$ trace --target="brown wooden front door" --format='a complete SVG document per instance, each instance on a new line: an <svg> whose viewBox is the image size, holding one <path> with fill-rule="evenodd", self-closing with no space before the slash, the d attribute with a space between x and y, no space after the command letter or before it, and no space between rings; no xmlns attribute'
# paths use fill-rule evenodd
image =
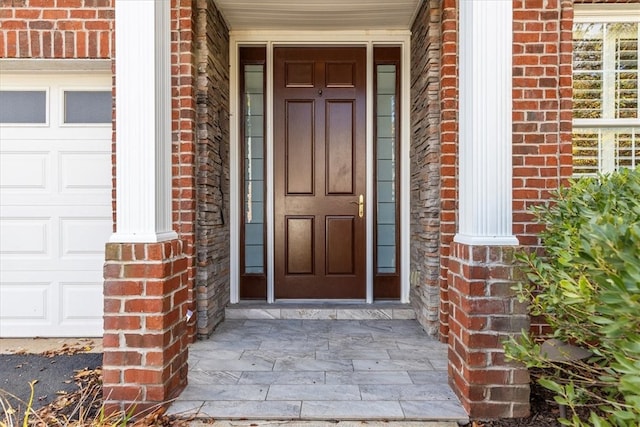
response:
<svg viewBox="0 0 640 427"><path fill-rule="evenodd" d="M274 105L275 277L275 297L302 299L364 299L366 295L366 244L365 217L359 214L359 198L366 202L366 140L365 135L366 49L358 47L276 47L274 51Z"/></svg>

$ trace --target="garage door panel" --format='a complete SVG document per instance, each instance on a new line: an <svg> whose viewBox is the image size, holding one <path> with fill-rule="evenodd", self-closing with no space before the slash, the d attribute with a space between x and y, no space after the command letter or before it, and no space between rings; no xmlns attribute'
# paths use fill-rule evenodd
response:
<svg viewBox="0 0 640 427"><path fill-rule="evenodd" d="M76 323L80 321L102 321L103 309L102 295L103 291L103 287L102 282L85 283L77 282L62 282L60 285L60 291L61 323Z"/></svg>
<svg viewBox="0 0 640 427"><path fill-rule="evenodd" d="M70 192L81 192L92 191L110 192L112 172L111 167L111 152L105 152L97 153L95 152L66 152L60 154L59 164L61 189L61 193Z"/></svg>
<svg viewBox="0 0 640 427"><path fill-rule="evenodd" d="M0 282L0 336L5 337L41 336L69 337L100 336L102 332L102 316L103 312L102 297L102 282L89 283L71 282L66 283L44 282L31 282ZM59 295L58 299L53 295Z"/></svg>
<svg viewBox="0 0 640 427"><path fill-rule="evenodd" d="M94 272L101 278L104 265L104 256L97 255L62 258L53 257L49 258L37 258L25 256L13 255L15 256L1 255L4 259L0 265L3 279L5 274L11 272L20 272L27 277L32 272L47 272L53 275L57 275L74 271L85 275Z"/></svg>
<svg viewBox="0 0 640 427"><path fill-rule="evenodd" d="M13 190L22 192L30 190L37 190L39 191L48 190L48 178L51 169L49 159L49 153L45 152L8 152L3 150L2 156L0 156L0 188L3 190Z"/></svg>
<svg viewBox="0 0 640 427"><path fill-rule="evenodd" d="M80 191L68 192L64 194L57 193L57 194L29 192L22 191L21 194L12 194L8 191L3 191L1 198L0 215L4 216L13 215L8 212L13 212L15 207L31 206L39 212L41 207L48 208L48 207L69 209L69 207L88 206L103 208L104 212L111 211L111 205L104 204L104 199L110 197L111 191L104 189L105 190ZM37 199L33 196L37 194Z"/></svg>
<svg viewBox="0 0 640 427"><path fill-rule="evenodd" d="M112 231L112 223L110 217L100 217L96 218L84 217L66 217L60 219L60 232L61 254L61 258L67 258L93 256L104 257L105 243L107 242Z"/></svg>
<svg viewBox="0 0 640 427"><path fill-rule="evenodd" d="M62 199L68 203L62 204L24 204L21 206L13 205L5 206L2 198L2 206L0 206L0 217L2 220L16 218L49 218L54 221L60 218L77 218L81 219L85 218L96 219L107 219L111 218L112 209L111 205L97 204L95 205L79 204L76 196L75 200L68 198ZM46 201L48 199L40 197Z"/></svg>
<svg viewBox="0 0 640 427"><path fill-rule="evenodd" d="M51 233L52 231L51 218L8 218L4 217L0 219L0 235L3 237L0 240L0 254L4 256L17 257L24 257L53 258L51 244L52 238Z"/></svg>
<svg viewBox="0 0 640 427"><path fill-rule="evenodd" d="M0 336L98 336L102 334L104 249L113 229L112 184L112 127L107 113L100 119L110 123L91 124L77 123L65 125L65 91L81 93L95 91L111 93L112 79L110 74L26 74L20 75L2 75L1 90L37 90L46 92L47 124L0 124L2 143L0 147L0 322ZM112 111L108 94L97 104L104 111ZM83 121L81 114L74 117Z"/></svg>
<svg viewBox="0 0 640 427"><path fill-rule="evenodd" d="M2 127L1 133L2 133L3 152L27 153L36 152L75 152L109 152L111 148L111 132L107 133L104 138L96 138L95 135L90 138L75 138L67 133L60 134L59 137L54 138L48 130L45 138L24 137L23 139L6 137L10 129ZM18 135L26 136L26 129L21 129Z"/></svg>
<svg viewBox="0 0 640 427"><path fill-rule="evenodd" d="M2 281L0 288L0 324L4 325L5 322L20 321L26 321L38 323L51 323L49 305L51 282L24 282L12 281L8 282Z"/></svg>
<svg viewBox="0 0 640 427"><path fill-rule="evenodd" d="M79 141L84 142L89 142L111 140L111 136L112 130L111 126L90 126L84 127L76 126L62 126L58 127L51 125L47 126L29 127L23 125L11 127L4 126L2 130L3 140L11 140L24 141L29 144L40 144L46 141L68 141L72 143ZM28 128L29 134L24 134Z"/></svg>

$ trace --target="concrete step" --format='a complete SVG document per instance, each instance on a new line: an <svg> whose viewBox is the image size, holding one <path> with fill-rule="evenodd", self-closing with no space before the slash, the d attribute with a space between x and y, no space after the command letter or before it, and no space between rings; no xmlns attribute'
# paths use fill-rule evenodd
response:
<svg viewBox="0 0 640 427"><path fill-rule="evenodd" d="M254 320L265 319L284 319L351 320L408 320L417 318L414 309L408 304L403 304L392 302L377 302L372 304L341 302L280 302L272 304L261 302L248 302L244 301L238 304L232 304L226 307L225 312L226 319L250 319Z"/></svg>

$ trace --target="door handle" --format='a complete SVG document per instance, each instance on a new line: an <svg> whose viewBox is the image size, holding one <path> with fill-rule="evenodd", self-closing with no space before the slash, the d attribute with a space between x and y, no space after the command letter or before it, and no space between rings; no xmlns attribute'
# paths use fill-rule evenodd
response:
<svg viewBox="0 0 640 427"><path fill-rule="evenodd" d="M358 214L360 218L363 218L364 214L364 197L361 193L359 196L358 202L349 202L352 204L357 204L358 206Z"/></svg>

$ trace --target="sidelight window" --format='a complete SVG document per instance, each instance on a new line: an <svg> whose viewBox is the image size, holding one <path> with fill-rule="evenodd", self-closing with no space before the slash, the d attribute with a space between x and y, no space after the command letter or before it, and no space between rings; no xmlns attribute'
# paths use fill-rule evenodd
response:
<svg viewBox="0 0 640 427"><path fill-rule="evenodd" d="M375 183L376 187L375 204L375 218L374 295L378 298L395 298L399 297L399 201L399 135L400 124L399 105L400 47L376 47L374 51L375 123Z"/></svg>
<svg viewBox="0 0 640 427"><path fill-rule="evenodd" d="M265 47L248 47L240 49L240 78L241 104L243 121L241 125L241 149L242 153L243 193L241 231L241 293L243 298L265 298L266 274L265 190Z"/></svg>

